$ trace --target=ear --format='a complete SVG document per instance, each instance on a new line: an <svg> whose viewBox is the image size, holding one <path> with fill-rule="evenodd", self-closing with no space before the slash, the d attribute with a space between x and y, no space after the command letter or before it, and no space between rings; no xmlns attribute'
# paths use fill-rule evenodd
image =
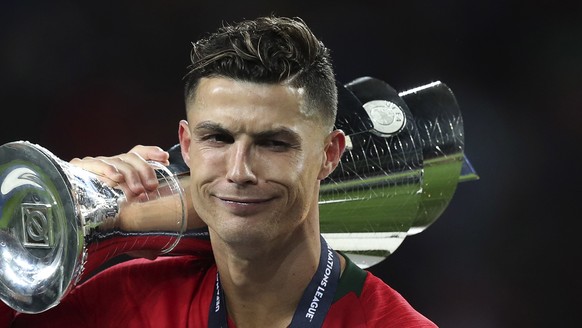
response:
<svg viewBox="0 0 582 328"><path fill-rule="evenodd" d="M187 166L188 164L189 167L190 159L189 154L189 150L191 142L191 136L188 122L185 120L181 120L179 123L179 131L178 131L181 150L181 153L184 160Z"/></svg>
<svg viewBox="0 0 582 328"><path fill-rule="evenodd" d="M321 180L325 179L331 172L333 172L338 165L345 149L345 133L341 130L335 130L330 133L326 139L326 142L324 150L324 156L322 166L317 179Z"/></svg>

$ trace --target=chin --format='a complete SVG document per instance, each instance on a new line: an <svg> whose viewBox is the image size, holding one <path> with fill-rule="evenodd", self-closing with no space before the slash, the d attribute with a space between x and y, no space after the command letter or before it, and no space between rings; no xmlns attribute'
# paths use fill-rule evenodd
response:
<svg viewBox="0 0 582 328"><path fill-rule="evenodd" d="M275 239L277 236L266 231L264 225L261 227L249 227L248 225L244 225L237 227L231 225L225 229L221 229L220 231L215 231L224 242L232 246L237 246L244 247L246 246L259 247Z"/></svg>

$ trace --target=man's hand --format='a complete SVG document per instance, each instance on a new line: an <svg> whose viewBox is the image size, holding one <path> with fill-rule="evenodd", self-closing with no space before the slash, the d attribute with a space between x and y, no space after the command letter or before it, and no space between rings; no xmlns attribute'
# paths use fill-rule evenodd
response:
<svg viewBox="0 0 582 328"><path fill-rule="evenodd" d="M156 190L159 185L154 168L146 161L155 161L165 165L169 165L169 153L156 146L150 146L136 145L129 152L109 157L105 156L77 158L71 159L70 164L77 166L95 174L109 186L119 188L123 191L129 203L140 202L145 194ZM165 222L172 216L158 212L173 206L159 206L151 200L141 206L127 206L121 214L119 222L121 228L128 231L158 231L163 230L174 231L176 222ZM190 194L189 181L187 176L180 178L180 183L184 191L184 199L187 216L187 229L193 229L207 226L198 215L194 208ZM176 202L172 197L164 197L158 201Z"/></svg>
<svg viewBox="0 0 582 328"><path fill-rule="evenodd" d="M153 167L146 162L150 160L159 162L164 165L169 165L169 154L159 147L155 146L136 145L129 152L113 156L84 157L83 159L75 158L70 161L70 164L80 167L97 175L106 183L111 186L120 186L125 192L131 194L125 196L137 196L143 193L155 190L158 186L158 181Z"/></svg>

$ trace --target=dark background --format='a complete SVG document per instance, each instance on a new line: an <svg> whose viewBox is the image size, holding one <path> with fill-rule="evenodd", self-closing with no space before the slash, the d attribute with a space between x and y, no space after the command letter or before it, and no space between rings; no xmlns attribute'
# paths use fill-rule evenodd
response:
<svg viewBox="0 0 582 328"><path fill-rule="evenodd" d="M481 180L460 183L448 208L436 222L421 234L408 237L395 253L372 270L405 296L414 307L443 327L566 327L579 316L582 273L579 268L580 194L579 164L582 99L582 12L576 2L540 1L535 5L527 1L300 1L122 1L1 1L0 14L0 143L26 139L46 147L63 159L88 155L111 155L126 151L136 144L154 144L166 148L176 143L178 120L184 118L181 80L188 62L190 43L225 22L271 14L302 17L332 51L338 79L345 83L362 76L371 76L384 80L398 90L405 90L440 79L454 91L463 114L466 152Z"/></svg>

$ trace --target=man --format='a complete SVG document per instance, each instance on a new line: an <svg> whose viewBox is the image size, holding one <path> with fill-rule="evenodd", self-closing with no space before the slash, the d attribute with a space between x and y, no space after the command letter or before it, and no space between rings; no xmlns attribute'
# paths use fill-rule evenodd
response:
<svg viewBox="0 0 582 328"><path fill-rule="evenodd" d="M155 260L135 259L110 268L77 287L57 307L36 315L17 315L12 325L19 326L183 327L435 327L433 323L413 309L406 300L375 276L358 268L346 257L333 251L320 235L318 201L320 181L328 176L338 165L345 146L344 132L334 129L337 101L334 75L328 51L300 19L266 17L220 28L217 32L194 44L190 69L187 75L185 91L187 118L178 125L181 153L190 170L190 191L195 212L208 227L213 253L187 256L161 257ZM137 194L156 187L153 171L144 160L167 162L169 154L156 147L137 146L128 153L117 156L75 159L70 162L108 178L111 182L126 185L129 192Z"/></svg>

